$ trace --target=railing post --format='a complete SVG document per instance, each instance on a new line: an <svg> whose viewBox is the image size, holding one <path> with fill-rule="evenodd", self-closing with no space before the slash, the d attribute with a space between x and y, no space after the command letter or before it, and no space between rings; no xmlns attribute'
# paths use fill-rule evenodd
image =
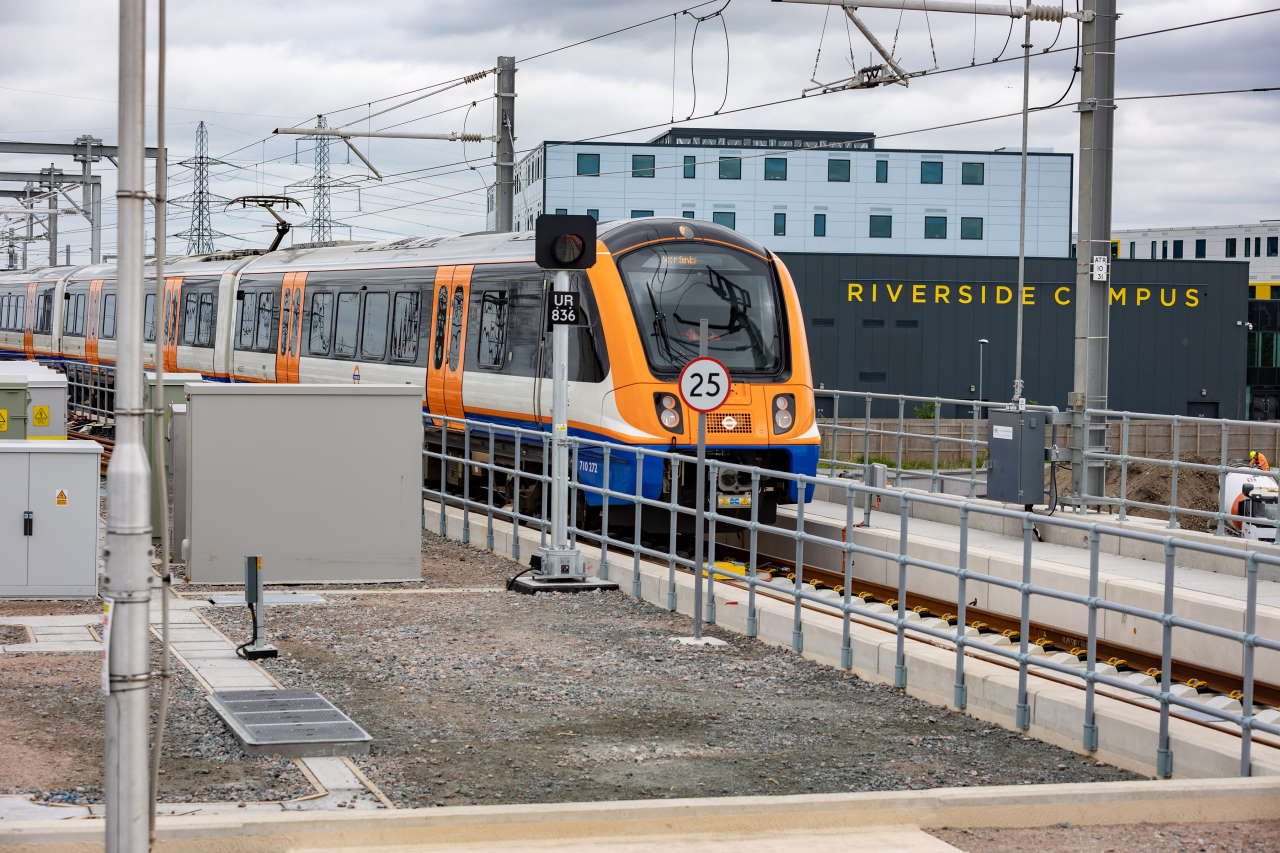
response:
<svg viewBox="0 0 1280 853"><path fill-rule="evenodd" d="M751 476L751 496L748 571L748 607L746 623L746 636L755 638L758 633L758 618L756 602L758 555L758 518L760 475L758 470L753 469Z"/></svg>
<svg viewBox="0 0 1280 853"><path fill-rule="evenodd" d="M471 473L470 422L463 420L463 446L462 461L463 469L462 502L463 523L462 538L463 544L470 544L470 514L471 494L470 483Z"/></svg>
<svg viewBox="0 0 1280 853"><path fill-rule="evenodd" d="M795 652L802 652L804 647L803 624L803 601L801 596L804 579L804 560L805 502L801 499L796 504L795 574L793 592L794 603L793 618L792 647ZM804 484L797 483L797 488L803 490ZM799 497L803 499L803 491L801 491Z"/></svg>
<svg viewBox="0 0 1280 853"><path fill-rule="evenodd" d="M1246 551L1246 577L1247 581L1245 614L1244 637L1242 643L1242 668L1243 686L1241 702L1242 710L1240 776L1245 777L1251 776L1251 761L1252 727L1254 712L1254 668L1257 604L1257 574L1256 553Z"/></svg>
<svg viewBox="0 0 1280 853"><path fill-rule="evenodd" d="M967 706L967 689L965 673L967 579L968 526L970 509L967 505L962 505L959 514L959 552L957 578L956 653L953 698L953 703L958 710L964 710Z"/></svg>
<svg viewBox="0 0 1280 853"><path fill-rule="evenodd" d="M1224 494L1227 462L1229 454L1229 427L1224 421L1220 426L1220 453L1218 479L1218 492L1220 496ZM1220 504L1217 508L1217 516L1216 533L1220 536L1225 535L1225 521Z"/></svg>
<svg viewBox="0 0 1280 853"><path fill-rule="evenodd" d="M1028 669L1030 637L1030 594L1032 557L1033 524L1029 515L1023 514L1023 547L1021 581L1019 589L1021 601L1019 636L1019 661L1018 684L1015 727L1025 732L1030 726L1030 715L1028 691Z"/></svg>
<svg viewBox="0 0 1280 853"><path fill-rule="evenodd" d="M1128 495L1128 478L1130 435L1130 419L1127 413L1122 417L1121 428L1121 465L1119 495L1120 499L1119 521L1124 522L1127 517ZM1108 428L1107 435L1111 432Z"/></svg>
<svg viewBox="0 0 1280 853"><path fill-rule="evenodd" d="M1096 723L1095 700L1096 676L1099 575L1099 551L1100 537L1095 524L1089 531L1089 576L1086 675L1086 688L1084 718L1082 734L1082 746L1085 751L1094 752L1098 747L1098 729Z"/></svg>
<svg viewBox="0 0 1280 853"><path fill-rule="evenodd" d="M831 431L832 442L830 458L830 474L832 477L836 476L837 470L840 428L839 417L839 404L840 394L837 392L832 394L833 406L832 428Z"/></svg>
<svg viewBox="0 0 1280 853"><path fill-rule="evenodd" d="M633 510L633 558L632 591L633 596L638 599L642 597L641 574L641 552L643 499L643 473L645 460L639 450L633 450L633 461L634 494L635 500Z"/></svg>
<svg viewBox="0 0 1280 853"><path fill-rule="evenodd" d="M1168 529L1177 529L1179 525L1177 517L1178 495L1178 484L1180 469L1181 418L1175 414L1172 429L1172 472L1170 492L1170 514L1168 524Z"/></svg>
<svg viewBox="0 0 1280 853"><path fill-rule="evenodd" d="M1173 537L1167 537L1164 542L1165 567L1162 621L1159 724L1156 778L1169 778L1172 774L1172 757L1169 732L1171 675L1175 564L1175 547Z"/></svg>
<svg viewBox="0 0 1280 853"><path fill-rule="evenodd" d="M846 670L852 669L853 661L851 638L851 596L853 560L854 514L855 497L852 486L846 486L845 492L846 504L843 565L841 666Z"/></svg>
<svg viewBox="0 0 1280 853"><path fill-rule="evenodd" d="M906 606L907 564L909 547L908 534L908 521L910 513L910 497L905 494L900 494L900 520L898 566L898 591L896 637L896 653L894 673L894 687L904 690L907 685L907 669L905 655L905 620Z"/></svg>
<svg viewBox="0 0 1280 853"><path fill-rule="evenodd" d="M601 537L599 543L600 552L599 577L603 580L609 580L609 561L608 557L609 549L609 508L611 501L611 489L610 466L611 458L610 447L607 443L603 448L602 473L602 487L604 491L600 494L601 506Z"/></svg>
<svg viewBox="0 0 1280 853"><path fill-rule="evenodd" d="M520 558L520 529L523 523L521 507L522 492L521 485L521 474L523 439L523 433L517 429L514 435L513 485L511 496L513 513L512 518L512 535L511 550L512 558L518 562Z"/></svg>
<svg viewBox="0 0 1280 853"><path fill-rule="evenodd" d="M971 460L969 488L967 496L971 499L976 498L976 493L978 470L978 450L981 406L979 402L973 406L973 432L970 456Z"/></svg>
<svg viewBox="0 0 1280 853"><path fill-rule="evenodd" d="M715 460L708 460L707 467L709 494L708 506L711 510L710 517L707 522L705 572L706 572L704 606L704 621L708 624L714 624L716 616L714 589L715 539L717 528L715 516L718 512L718 467Z"/></svg>
<svg viewBox="0 0 1280 853"><path fill-rule="evenodd" d="M677 612L677 595L675 578L677 538L677 527L679 522L678 503L680 472L681 466L679 461L671 458L668 462L671 470L670 483L670 492L668 506L670 524L668 550L667 609L671 612ZM698 554L695 558L695 567L700 556Z"/></svg>
<svg viewBox="0 0 1280 853"><path fill-rule="evenodd" d="M493 425L489 423L487 427L488 435L487 483L486 516L487 521L486 530L486 549L494 551L494 521L495 473L494 469L495 463L495 441Z"/></svg>
<svg viewBox="0 0 1280 853"><path fill-rule="evenodd" d="M439 511L439 535L447 538L447 518L446 514L447 494L448 429L446 422L442 416L439 420L441 435L440 478Z"/></svg>
<svg viewBox="0 0 1280 853"><path fill-rule="evenodd" d="M942 405L939 398L934 401L934 434L932 442L932 463L930 483L930 491L935 493L939 491L938 485L940 481L939 472L939 451L941 431L941 415Z"/></svg>
<svg viewBox="0 0 1280 853"><path fill-rule="evenodd" d="M863 461L864 465L869 465L871 461L870 449L871 429L871 413L872 399L869 395L864 398L864 423L863 427L864 439L864 446ZM866 469L864 467L864 479Z"/></svg>
<svg viewBox="0 0 1280 853"><path fill-rule="evenodd" d="M895 486L901 488L903 456L903 436L905 429L905 397L898 396L898 409L896 443L895 470Z"/></svg>

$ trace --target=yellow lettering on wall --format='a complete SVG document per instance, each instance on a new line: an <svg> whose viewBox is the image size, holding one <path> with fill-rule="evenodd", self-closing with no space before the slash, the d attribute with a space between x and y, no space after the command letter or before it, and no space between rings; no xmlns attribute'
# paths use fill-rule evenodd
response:
<svg viewBox="0 0 1280 853"><path fill-rule="evenodd" d="M1119 289L1112 287L1109 290L1109 305L1116 305L1114 304L1126 305L1127 291L1123 289Z"/></svg>
<svg viewBox="0 0 1280 853"><path fill-rule="evenodd" d="M1067 286L1062 286L1055 289L1054 294L1055 302L1059 305L1066 306L1070 304L1071 287Z"/></svg>
<svg viewBox="0 0 1280 853"><path fill-rule="evenodd" d="M960 304L971 304L973 299L971 285L962 285L958 287L958 300Z"/></svg>
<svg viewBox="0 0 1280 853"><path fill-rule="evenodd" d="M894 286L886 283L886 289L889 294L892 303L896 303L902 292L904 285L902 284L897 285L897 292L894 291Z"/></svg>
<svg viewBox="0 0 1280 853"><path fill-rule="evenodd" d="M847 301L855 301L862 302L863 284L851 282L848 284Z"/></svg>
<svg viewBox="0 0 1280 853"><path fill-rule="evenodd" d="M871 302L873 303L877 302L878 298L878 284L873 281L872 288L872 295Z"/></svg>
<svg viewBox="0 0 1280 853"><path fill-rule="evenodd" d="M912 302L918 304L925 304L925 285L921 284L914 284L912 287Z"/></svg>
<svg viewBox="0 0 1280 853"><path fill-rule="evenodd" d="M1151 298L1152 292L1150 288L1140 287L1136 291L1136 296L1135 305L1141 305Z"/></svg>
<svg viewBox="0 0 1280 853"><path fill-rule="evenodd" d="M1176 304L1177 292L1175 288L1160 288L1160 301L1162 306L1167 307L1171 307ZM1166 299L1166 293L1168 294Z"/></svg>
<svg viewBox="0 0 1280 853"><path fill-rule="evenodd" d="M950 287L946 285L937 285L935 288L935 301L944 304L949 304Z"/></svg>
<svg viewBox="0 0 1280 853"><path fill-rule="evenodd" d="M1186 299L1185 303L1187 307L1198 307L1199 302L1198 288L1189 288L1186 292Z"/></svg>
<svg viewBox="0 0 1280 853"><path fill-rule="evenodd" d="M986 304L987 300L987 286L982 284L981 289L981 304Z"/></svg>
<svg viewBox="0 0 1280 853"><path fill-rule="evenodd" d="M998 285L996 288L996 304L1009 304L1013 299L1013 289L1004 285Z"/></svg>
<svg viewBox="0 0 1280 853"><path fill-rule="evenodd" d="M1022 304L1025 306L1035 306L1035 285L1024 285L1022 299Z"/></svg>

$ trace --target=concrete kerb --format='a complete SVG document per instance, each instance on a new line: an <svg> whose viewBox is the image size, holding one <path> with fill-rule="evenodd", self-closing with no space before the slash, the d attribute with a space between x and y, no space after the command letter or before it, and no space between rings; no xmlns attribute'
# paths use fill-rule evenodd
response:
<svg viewBox="0 0 1280 853"><path fill-rule="evenodd" d="M158 850L191 853L264 853L283 849L348 850L394 845L499 844L504 842L601 841L643 838L672 842L696 834L770 837L798 831L845 831L856 835L869 827L1033 827L1069 823L1078 825L1234 821L1274 818L1280 811L1280 779L1214 779L937 789L917 791L579 803L452 807L375 812L250 813L158 818ZM96 821L22 821L0 826L0 849L49 852L99 849L103 825Z"/></svg>
<svg viewBox="0 0 1280 853"><path fill-rule="evenodd" d="M1032 710L1029 735L1144 775L1154 775L1157 744L1156 713L1151 709L1099 692L1094 705L1100 740L1097 752L1087 753L1081 746L1085 691L1032 667L1028 700ZM1186 720L1169 720L1175 778L1206 778L1235 775L1239 770L1239 737ZM966 659L967 714L1002 727L1014 730L1017 669L973 654ZM939 706L953 707L954 647L944 641L917 641L909 637L906 645L907 693ZM853 673L867 680L892 684L896 662L895 634L854 619L851 632ZM804 656L837 669L841 664L841 621L810 608L803 611ZM758 639L774 645L791 647L793 603L762 595L757 595ZM715 586L717 622L722 628L745 632L747 591L720 582ZM641 562L641 595L648 602L665 608L667 600L666 566ZM1252 753L1253 776L1280 775L1280 750L1255 741ZM633 562L629 555L608 554L608 577L630 593ZM676 576L677 612L691 613L693 575L679 571ZM494 519L494 553L511 555L511 524ZM450 538L462 538L462 511L449 506L445 514ZM538 531L520 528L521 554L532 554L538 540ZM580 541L578 545L590 567L600 568L600 550ZM472 542L483 541L485 517L472 514ZM438 505L428 502L427 519L438 519Z"/></svg>

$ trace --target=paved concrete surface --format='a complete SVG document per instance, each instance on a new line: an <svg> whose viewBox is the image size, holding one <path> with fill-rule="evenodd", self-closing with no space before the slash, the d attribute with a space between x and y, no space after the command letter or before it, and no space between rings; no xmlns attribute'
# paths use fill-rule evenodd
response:
<svg viewBox="0 0 1280 853"><path fill-rule="evenodd" d="M89 628L100 624L102 618L96 614L6 617L0 619L0 625L24 625L34 637L34 642L23 643L0 646L0 653L45 652L101 652L103 646Z"/></svg>

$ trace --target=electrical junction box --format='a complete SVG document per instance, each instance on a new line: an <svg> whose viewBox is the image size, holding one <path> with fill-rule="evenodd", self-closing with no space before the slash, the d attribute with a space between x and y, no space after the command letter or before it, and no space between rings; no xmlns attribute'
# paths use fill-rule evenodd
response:
<svg viewBox="0 0 1280 853"><path fill-rule="evenodd" d="M25 426L27 439L66 439L68 383L64 375L34 361L11 361L0 364L0 380L26 381L29 397ZM0 438L14 438L18 437L0 435Z"/></svg>
<svg viewBox="0 0 1280 853"><path fill-rule="evenodd" d="M1045 440L1046 414L1041 412L994 410L990 414L990 430L988 438L988 473L986 497L991 500L1024 506L1038 504L1043 500L1045 489Z"/></svg>
<svg viewBox="0 0 1280 853"><path fill-rule="evenodd" d="M0 440L21 440L27 438L27 412L30 405L30 394L25 377L9 376L0 376Z"/></svg>
<svg viewBox="0 0 1280 853"><path fill-rule="evenodd" d="M0 441L0 598L90 598L97 594L99 514L99 471L101 446L91 441Z"/></svg>

